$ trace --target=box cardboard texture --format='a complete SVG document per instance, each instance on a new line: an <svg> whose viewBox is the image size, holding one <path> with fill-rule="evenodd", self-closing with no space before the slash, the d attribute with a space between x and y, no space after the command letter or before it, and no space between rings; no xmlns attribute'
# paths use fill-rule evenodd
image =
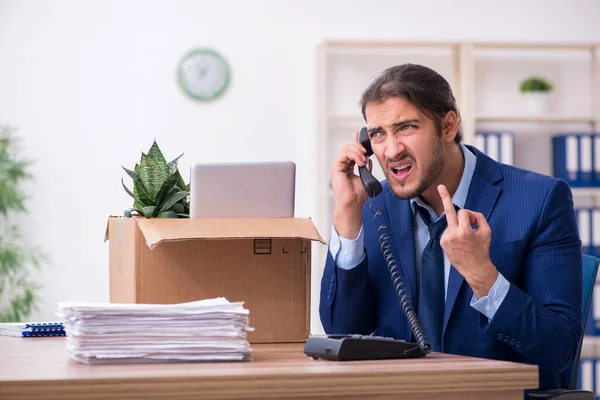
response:
<svg viewBox="0 0 600 400"><path fill-rule="evenodd" d="M105 240L109 240L110 278L110 301L118 303L150 303L165 304L186 302L209 298L224 297L233 302L244 301L244 305L250 312L249 325L256 329L247 336L250 343L304 342L310 333L311 241L325 243L310 218L228 218L160 219L109 217Z"/></svg>

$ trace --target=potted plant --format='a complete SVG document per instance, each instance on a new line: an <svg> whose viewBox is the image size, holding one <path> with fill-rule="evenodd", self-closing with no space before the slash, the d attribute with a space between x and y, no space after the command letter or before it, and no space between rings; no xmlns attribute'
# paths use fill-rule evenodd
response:
<svg viewBox="0 0 600 400"><path fill-rule="evenodd" d="M39 285L31 278L31 273L40 266L46 257L36 249L27 245L20 236L18 226L10 221L11 216L26 211L25 206L26 196L21 187L21 182L31 178L28 169L31 163L22 159L18 156L17 139L14 135L16 129L6 126L0 126L0 322L20 322L26 320L37 307Z"/></svg>
<svg viewBox="0 0 600 400"><path fill-rule="evenodd" d="M539 76L530 76L522 81L520 85L520 90L525 100L525 106L530 113L541 115L548 113L549 109L549 95L554 89L553 85L544 78Z"/></svg>
<svg viewBox="0 0 600 400"><path fill-rule="evenodd" d="M133 192L128 188L122 178L122 185L125 190L133 199L133 207L125 210L124 215L129 218L135 215L150 218L189 218L189 184L185 183L178 169L177 163L183 154L168 163L155 140L147 154L142 152L140 161L132 170L122 167L133 180Z"/></svg>

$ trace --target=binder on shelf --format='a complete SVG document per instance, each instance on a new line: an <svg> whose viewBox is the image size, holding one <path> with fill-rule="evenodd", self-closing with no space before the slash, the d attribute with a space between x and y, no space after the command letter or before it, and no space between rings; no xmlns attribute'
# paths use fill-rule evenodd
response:
<svg viewBox="0 0 600 400"><path fill-rule="evenodd" d="M591 245L590 254L597 257L600 257L600 208L596 207L596 208L591 209Z"/></svg>
<svg viewBox="0 0 600 400"><path fill-rule="evenodd" d="M514 165L514 136L513 132L507 131L477 131L475 137L476 143L476 147L491 158L502 163L510 165Z"/></svg>
<svg viewBox="0 0 600 400"><path fill-rule="evenodd" d="M585 334L589 336L600 336L600 283L596 281L593 291L592 296L592 300L590 303L590 307L587 321L586 322Z"/></svg>
<svg viewBox="0 0 600 400"><path fill-rule="evenodd" d="M592 186L593 156L593 134L579 134L579 150L580 158L581 180L581 186L588 187Z"/></svg>
<svg viewBox="0 0 600 400"><path fill-rule="evenodd" d="M582 253L587 254L592 254L592 243L593 231L592 214L593 210L588 208L577 208L575 210L582 249Z"/></svg>
<svg viewBox="0 0 600 400"><path fill-rule="evenodd" d="M555 177L565 180L570 186L576 187L580 186L579 159L579 143L578 136L574 134L569 134L565 135L559 135L552 138L553 156L553 173Z"/></svg>
<svg viewBox="0 0 600 400"><path fill-rule="evenodd" d="M499 141L497 135L491 134L486 134L485 138L486 144L486 153L488 156L496 161L500 161L500 156Z"/></svg>
<svg viewBox="0 0 600 400"><path fill-rule="evenodd" d="M38 337L61 336L67 336L62 322L32 322L28 323L22 322L17 322L15 323L0 323L0 335L3 335L19 337Z"/></svg>
<svg viewBox="0 0 600 400"><path fill-rule="evenodd" d="M500 138L500 161L505 164L514 165L514 147L515 149L514 140L514 135L510 132L502 132Z"/></svg>
<svg viewBox="0 0 600 400"><path fill-rule="evenodd" d="M596 379L597 371L596 360L592 358L584 358L582 357L579 362L578 374L577 379L577 389L590 391L596 393Z"/></svg>
<svg viewBox="0 0 600 400"><path fill-rule="evenodd" d="M581 243L581 249L582 253L600 257L600 207L575 207L575 212Z"/></svg>
<svg viewBox="0 0 600 400"><path fill-rule="evenodd" d="M596 256L600 255L600 208L578 207L575 211L581 244L581 250L583 254L588 254ZM592 295L592 299L584 331L584 335L591 336L600 336L600 283L596 283Z"/></svg>
<svg viewBox="0 0 600 400"><path fill-rule="evenodd" d="M484 134L480 132L476 132L475 139L475 147L479 150L485 154L486 154L486 151L485 134Z"/></svg>
<svg viewBox="0 0 600 400"><path fill-rule="evenodd" d="M571 187L595 187L600 186L600 138L598 134L594 133L567 133L554 136L552 140L553 152L553 173L555 177L565 180ZM597 147L599 151L595 151Z"/></svg>
<svg viewBox="0 0 600 400"><path fill-rule="evenodd" d="M592 186L600 186L600 133L596 133L592 135L593 139L593 144L592 151L593 157L592 182Z"/></svg>
<svg viewBox="0 0 600 400"><path fill-rule="evenodd" d="M592 298L589 307L588 316L585 324L584 331L584 336L596 337L600 336L600 283L596 283L593 290L592 294Z"/></svg>
<svg viewBox="0 0 600 400"><path fill-rule="evenodd" d="M596 337L597 336L597 332L594 319L593 310L593 303L590 303L588 316L583 331L584 336L592 337Z"/></svg>

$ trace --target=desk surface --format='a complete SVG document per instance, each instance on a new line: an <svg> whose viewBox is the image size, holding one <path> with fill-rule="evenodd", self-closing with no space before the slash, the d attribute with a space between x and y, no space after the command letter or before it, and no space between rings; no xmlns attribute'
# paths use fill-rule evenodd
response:
<svg viewBox="0 0 600 400"><path fill-rule="evenodd" d="M304 355L302 344L252 345L254 361L244 362L126 365L102 365L90 366L77 363L69 358L63 338L22 338L0 337L0 399L87 399L108 398L131 399L198 399L301 398L321 396L331 398L399 398L422 399L434 398L457 399L522 399L524 388L536 388L538 384L538 370L535 366L433 353L421 359L341 362L314 360Z"/></svg>

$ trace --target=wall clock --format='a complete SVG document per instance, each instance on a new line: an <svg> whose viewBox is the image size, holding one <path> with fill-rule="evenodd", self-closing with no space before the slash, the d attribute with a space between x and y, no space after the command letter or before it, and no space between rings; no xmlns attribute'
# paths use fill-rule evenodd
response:
<svg viewBox="0 0 600 400"><path fill-rule="evenodd" d="M184 56L180 62L177 71L179 84L185 93L192 98L201 101L207 101L212 100L220 96L225 90L229 82L230 76L229 66L219 53L211 49L200 48L202 49L194 49Z"/></svg>

